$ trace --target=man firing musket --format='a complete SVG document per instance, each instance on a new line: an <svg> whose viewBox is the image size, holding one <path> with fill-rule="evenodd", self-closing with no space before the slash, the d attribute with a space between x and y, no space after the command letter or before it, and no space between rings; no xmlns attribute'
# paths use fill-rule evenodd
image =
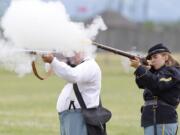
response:
<svg viewBox="0 0 180 135"><path fill-rule="evenodd" d="M57 59L67 63L68 64L72 66L72 64L70 62L70 58L68 57L63 56L63 54L61 54L61 53L54 50L52 51L39 50L35 49L16 49L16 52L20 53L20 52L35 56L38 56L42 57L42 56L50 54L54 55ZM36 58L36 59L32 61L31 66L32 66L32 70L34 74L38 79L43 80L44 80L51 76L52 72L50 69L47 69L47 74L44 76L43 77L39 75L38 71L37 70L35 61L37 60L37 57ZM47 66L46 64L45 66Z"/></svg>
<svg viewBox="0 0 180 135"><path fill-rule="evenodd" d="M56 55L61 52L55 51L51 51L24 49L18 49L19 52L27 53L30 55L37 55L42 56L44 62L50 64L52 70L57 76L62 78L68 82L62 90L59 96L57 103L57 109L59 116L61 128L61 134L64 135L106 135L106 123L98 120L99 125L91 125L86 122L82 113L82 109L96 108L100 106L100 100L101 78L101 70L95 60L89 56L83 51L76 51L71 57L67 57L69 60L70 64L61 60L58 60ZM35 67L35 63L33 60L32 66L34 73L38 78L42 80L46 79L46 78L39 76ZM80 92L81 97L80 101L76 93L74 96L75 89ZM108 119L109 120L112 114L109 112ZM102 118L106 120L101 120L107 122L107 117Z"/></svg>

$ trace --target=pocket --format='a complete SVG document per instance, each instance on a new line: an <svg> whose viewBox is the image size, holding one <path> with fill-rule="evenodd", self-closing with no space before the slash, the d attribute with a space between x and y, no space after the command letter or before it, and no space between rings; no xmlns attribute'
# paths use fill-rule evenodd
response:
<svg viewBox="0 0 180 135"><path fill-rule="evenodd" d="M97 126L101 126L109 121L112 115L110 111L108 109L101 107L96 107L98 108L83 109L82 112L83 115L86 123L92 125Z"/></svg>

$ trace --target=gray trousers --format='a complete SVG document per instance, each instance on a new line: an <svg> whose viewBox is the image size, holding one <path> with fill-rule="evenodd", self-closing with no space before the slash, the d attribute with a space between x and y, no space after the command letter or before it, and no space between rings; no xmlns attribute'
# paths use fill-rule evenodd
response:
<svg viewBox="0 0 180 135"><path fill-rule="evenodd" d="M87 135L87 131L85 122L81 112L81 110L69 110L65 111L61 113L59 113L60 125L60 131L61 135Z"/></svg>
<svg viewBox="0 0 180 135"><path fill-rule="evenodd" d="M178 123L173 123L171 124L157 124L157 135L176 135L176 132L178 127ZM144 135L154 135L154 126L150 126L145 128L144 129Z"/></svg>

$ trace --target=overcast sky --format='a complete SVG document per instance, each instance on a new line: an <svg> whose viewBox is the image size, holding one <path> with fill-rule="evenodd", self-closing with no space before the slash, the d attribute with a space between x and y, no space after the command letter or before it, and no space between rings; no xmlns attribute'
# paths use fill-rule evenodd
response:
<svg viewBox="0 0 180 135"><path fill-rule="evenodd" d="M159 21L166 20L164 21L180 20L180 0L125 0L126 2L125 1L126 7L125 5L124 13L128 16L129 16L134 19L140 20L144 18L145 18L144 13L143 7L143 3L148 1L149 4L147 12L147 16L149 20L155 20ZM134 10L133 8L133 4L134 4L136 8Z"/></svg>
<svg viewBox="0 0 180 135"><path fill-rule="evenodd" d="M76 18L82 19L82 20L95 15L105 10L110 6L110 7L115 9L120 13L122 13L128 17L137 21L145 19L156 21L175 21L180 20L180 0L60 0L65 3L67 10L68 8L68 13ZM2 16L3 15L4 7L6 7L11 0L0 0L0 16ZM144 10L143 8L144 2L148 2L149 3L148 10ZM121 5L120 7L119 5L121 1L124 1L124 5L120 12ZM77 9L79 10L83 10L83 13L78 12ZM95 4L96 6L93 5Z"/></svg>

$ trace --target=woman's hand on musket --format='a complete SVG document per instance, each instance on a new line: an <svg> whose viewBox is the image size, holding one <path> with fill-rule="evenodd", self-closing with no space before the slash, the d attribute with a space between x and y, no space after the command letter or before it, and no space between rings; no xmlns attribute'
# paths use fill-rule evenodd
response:
<svg viewBox="0 0 180 135"><path fill-rule="evenodd" d="M42 57L43 61L47 63L51 63L52 62L54 58L53 54L48 54L46 55L42 55Z"/></svg>
<svg viewBox="0 0 180 135"><path fill-rule="evenodd" d="M136 68L137 68L141 65L142 65L141 61L140 58L136 57L134 58L136 59L130 59L130 66ZM149 60L147 60L147 65L143 65L144 66L148 69L152 68L151 67L151 61Z"/></svg>
<svg viewBox="0 0 180 135"><path fill-rule="evenodd" d="M138 68L141 64L140 59L137 57L134 58L136 59L130 59L130 66L134 68Z"/></svg>

